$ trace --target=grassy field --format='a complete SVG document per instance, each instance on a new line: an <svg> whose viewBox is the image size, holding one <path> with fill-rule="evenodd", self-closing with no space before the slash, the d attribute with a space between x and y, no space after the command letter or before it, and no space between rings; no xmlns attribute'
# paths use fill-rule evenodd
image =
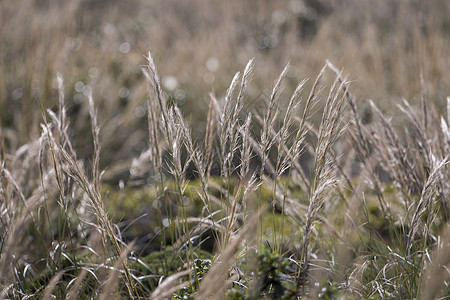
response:
<svg viewBox="0 0 450 300"><path fill-rule="evenodd" d="M423 299L445 299L450 297L450 165L450 3L444 0L416 1L385 0L374 2L354 0L288 1L175 1L110 1L2 0L0 10L0 299Z"/></svg>

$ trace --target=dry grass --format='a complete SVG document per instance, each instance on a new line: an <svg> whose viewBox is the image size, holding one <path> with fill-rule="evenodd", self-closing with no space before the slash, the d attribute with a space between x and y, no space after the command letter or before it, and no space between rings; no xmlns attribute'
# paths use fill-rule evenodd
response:
<svg viewBox="0 0 450 300"><path fill-rule="evenodd" d="M448 27L441 1L401 4L387 0L380 2L372 15L373 4L348 0L341 6L322 0L310 25L316 28L313 34L306 32L308 8L295 1L264 1L254 7L247 2L231 1L228 5L216 3L223 11L223 18L211 18L212 5L193 1L189 6L173 1L141 3L137 0L119 14L120 4L112 5L100 20L85 12L100 9L93 3L47 3L45 9L25 0L22 8L8 0L0 3L0 117L0 299L152 298L163 299L178 297L252 299L256 297L291 299L325 297L428 299L449 296L448 256L445 251L448 240L450 185L450 121ZM116 212L107 209L110 198L145 188L152 188L135 209L159 226L147 225L152 249L159 248L160 258L144 257L139 235L129 234L140 220L122 220L126 227L112 221ZM147 24L143 16L154 9L175 17L163 22L156 12ZM143 58L149 42L164 45ZM187 38L195 47L173 52ZM350 81L333 64L341 66L357 81ZM254 9L245 27L240 24L250 9ZM139 10L135 20L128 24L123 20ZM212 30L196 32L205 21ZM360 11L371 18L366 23L357 15ZM146 207L144 198L151 198L153 208ZM198 7L197 20L188 13ZM199 67L194 76L190 71L196 63ZM138 34L133 27L149 28ZM38 17L31 18L28 11L35 11ZM208 249L211 262L201 250ZM299 80L316 75L314 80Z"/></svg>

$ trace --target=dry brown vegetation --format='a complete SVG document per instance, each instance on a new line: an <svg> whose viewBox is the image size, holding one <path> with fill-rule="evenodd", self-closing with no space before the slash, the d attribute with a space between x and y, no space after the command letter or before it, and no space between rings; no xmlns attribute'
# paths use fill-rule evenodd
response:
<svg viewBox="0 0 450 300"><path fill-rule="evenodd" d="M450 25L448 1L289 1L127 1L3 1L0 5L0 288L0 299L51 298L83 299L116 297L164 299L172 297L206 299L310 298L431 299L450 296L449 275L450 119Z"/></svg>

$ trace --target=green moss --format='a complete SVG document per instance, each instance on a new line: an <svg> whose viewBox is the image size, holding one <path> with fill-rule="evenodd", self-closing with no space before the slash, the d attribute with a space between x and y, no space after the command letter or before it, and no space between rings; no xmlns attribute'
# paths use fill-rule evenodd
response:
<svg viewBox="0 0 450 300"><path fill-rule="evenodd" d="M396 192L396 186L395 188L394 184L390 183L386 183L385 185L384 183L383 189L383 193L385 196L390 195L394 195Z"/></svg>
<svg viewBox="0 0 450 300"><path fill-rule="evenodd" d="M189 230L198 224L190 223L184 224L183 219L190 217L201 217L203 212L204 205L198 194L200 187L200 183L196 181L189 182L184 192L183 203L180 201L175 182L169 181L163 183L165 188L162 192L159 186L146 187L140 188L127 188L120 190L115 190L109 186L104 186L103 192L107 210L114 223L121 224L120 228L129 241L142 238L148 240L150 235L150 241L146 246L147 250L144 249L145 254L155 249L159 249L161 244L166 245L172 244L180 237L184 235L184 225Z"/></svg>
<svg viewBox="0 0 450 300"><path fill-rule="evenodd" d="M383 213L378 204L378 203L373 202L369 202L368 204L367 202L368 220L368 226L369 226L374 229L378 232L383 236L386 236L389 232L389 228L390 224L386 219Z"/></svg>
<svg viewBox="0 0 450 300"><path fill-rule="evenodd" d="M276 213L275 214L269 213L265 213L262 218L262 226L259 227L260 233L265 239L272 240L274 229L278 238L281 236L284 238L290 239L294 233L292 226L292 222L289 217Z"/></svg>
<svg viewBox="0 0 450 300"><path fill-rule="evenodd" d="M206 251L196 248L191 253L189 250L183 249L178 251L169 246L161 250L153 252L148 255L130 263L129 267L133 270L134 274L143 278L141 282L143 289L150 291L154 289L158 285L159 281L162 276L167 277L186 268L187 258L195 260L201 260L210 261L212 258L212 254Z"/></svg>
<svg viewBox="0 0 450 300"><path fill-rule="evenodd" d="M61 277L57 285L54 286L53 293L58 299L64 299L66 296L69 282L80 275L83 266L90 262L92 258L90 254L80 254L76 255L68 253L63 254L57 251L54 256L49 262L44 269L39 270L32 266L27 266L28 270L26 273L25 268L16 271L17 280L16 284L17 286L15 290L19 290L25 294L31 295L32 294L39 298L43 296L45 290L41 288L47 286L51 280L60 273ZM99 289L99 284L92 274L88 272L80 288L80 295L88 295ZM12 294L8 296L12 299L20 299Z"/></svg>
<svg viewBox="0 0 450 300"><path fill-rule="evenodd" d="M292 188L290 197L294 199L300 203L303 204L308 204L308 198L304 191L301 191L303 190L296 188L298 189L293 189Z"/></svg>

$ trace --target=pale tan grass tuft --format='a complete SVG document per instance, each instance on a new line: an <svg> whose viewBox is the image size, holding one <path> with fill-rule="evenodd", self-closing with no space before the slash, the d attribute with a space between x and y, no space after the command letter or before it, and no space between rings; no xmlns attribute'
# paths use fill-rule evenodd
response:
<svg viewBox="0 0 450 300"><path fill-rule="evenodd" d="M398 105L401 111L406 115L412 126L409 128L407 136L413 138L414 140L410 142L411 146L408 148L417 147L420 155L413 158L417 165L419 160L422 162L423 166L420 170L424 170L427 174L423 174L422 178L427 177L432 167L432 150L426 133L426 129L425 124L421 122L419 118L410 105L404 98L403 101L403 106Z"/></svg>
<svg viewBox="0 0 450 300"><path fill-rule="evenodd" d="M148 82L147 87L147 115L148 131L149 137L148 146L151 153L151 161L156 172L160 175L162 171L161 169L163 161L162 146L163 139L161 136L161 126L159 122L160 118L157 116L161 114L161 106L157 102L152 100L154 98L151 86L157 85L158 81L156 80L152 82L152 77L148 73L146 69L141 69Z"/></svg>
<svg viewBox="0 0 450 300"><path fill-rule="evenodd" d="M153 85L153 90L154 88L156 98L159 105L160 110L162 114L163 122L166 127L166 131L168 127L168 113L166 105L163 98L161 86L159 76L152 56L150 52L148 52L147 60L148 62L148 67L150 72L150 76L149 76Z"/></svg>
<svg viewBox="0 0 450 300"><path fill-rule="evenodd" d="M12 215L9 221L9 225L6 229L7 234L5 238L2 242L2 248L0 260L0 275L1 273L0 282L2 285L10 282L14 276L12 270L14 269L15 255L20 249L21 245L18 243L18 239L26 229L27 222L30 218L34 221L33 211L41 204L42 198L42 190L32 195L30 198L26 199L15 180L7 169L3 169L3 163L0 167L2 180L2 184L7 183L12 185L22 201L23 201L23 208L14 208L15 212L10 212ZM6 178L7 182L3 182Z"/></svg>
<svg viewBox="0 0 450 300"><path fill-rule="evenodd" d="M232 118L234 114L234 106L232 102L232 95L238 83L239 77L240 75L238 71L234 77L226 93L225 100L225 105L222 113L219 119L220 128L219 139L220 155L219 159L221 160L221 171L223 176L228 176L232 171L230 167L232 163L232 157L235 149L233 149L233 139L234 135L235 123Z"/></svg>
<svg viewBox="0 0 450 300"><path fill-rule="evenodd" d="M251 146L253 151L259 158L261 161L264 157L264 154L262 150L261 145L251 136L253 135L246 135L246 136L247 141ZM265 170L271 175L275 176L276 172L275 166L274 165L271 160L266 160L265 163ZM257 114L255 115L254 116L255 120L262 124L263 122L262 118ZM243 128L239 128L239 132L243 137L245 134Z"/></svg>
<svg viewBox="0 0 450 300"><path fill-rule="evenodd" d="M384 216L387 218L389 215L387 204L382 191L381 182L378 175L375 171L374 164L373 151L371 150L373 138L370 138L371 132L370 134L371 129L366 127L361 123L361 119L359 115L354 97L350 93L348 87L344 87L345 95L351 111L351 125L348 131L353 147L362 163L364 169L367 170L365 178L369 180L375 191ZM327 66L334 72L340 83L343 83L342 74L331 62L327 61Z"/></svg>
<svg viewBox="0 0 450 300"><path fill-rule="evenodd" d="M388 165L384 166L388 172L390 172L394 179L403 189L403 194L407 196L419 192L422 186L418 175L414 167L408 158L406 149L403 147L397 134L393 128L390 122L381 112L372 100L370 103L373 111L379 123L376 129L377 130L376 143L374 143L377 149L379 154Z"/></svg>
<svg viewBox="0 0 450 300"><path fill-rule="evenodd" d="M206 123L205 137L205 141L204 146L205 152L203 156L203 164L205 167L205 172L204 176L207 182L209 178L212 164L214 156L213 155L214 138L214 134L216 130L216 119L215 117L216 113L216 109L214 97L211 94L210 97L209 108Z"/></svg>
<svg viewBox="0 0 450 300"><path fill-rule="evenodd" d="M428 178L424 184L420 199L417 204L416 208L411 221L410 230L408 236L408 247L407 245L408 254L411 250L412 246L416 233L418 232L421 218L425 211L429 211L431 216L433 213L434 199L439 189L438 184L442 176L443 171L450 162L450 156L448 156L440 161L433 162L433 167ZM424 239L428 234L429 228L426 228L431 225L427 223L427 227L424 228Z"/></svg>
<svg viewBox="0 0 450 300"><path fill-rule="evenodd" d="M327 194L332 189L337 187L338 181L336 177L330 156L331 147L336 141L340 134L340 127L345 125L342 120L343 118L343 110L345 106L345 92L344 88L347 84L345 80L339 83L339 78L337 78L331 88L327 99L319 129L318 138L315 154L314 178L311 187L309 201L309 205L306 216L302 250L300 260L302 264L297 277L297 290L299 290L300 286L306 283L307 275L310 264L310 246L312 230L319 212L322 208Z"/></svg>
<svg viewBox="0 0 450 300"><path fill-rule="evenodd" d="M252 116L251 112L249 113L245 122L241 127L239 130L242 136L241 155L241 161L240 172L239 176L241 181L245 181L250 169L250 163L252 156L252 147L250 141L251 136L250 133L250 127Z"/></svg>
<svg viewBox="0 0 450 300"><path fill-rule="evenodd" d="M95 110L94 103L91 91L88 96L89 102L89 112L91 119L91 127L93 139L94 148L94 152L92 172L93 183L97 193L100 193L100 178L101 174L99 165L100 159L100 154L101 148L99 138L99 134L100 130L97 119L97 114Z"/></svg>
<svg viewBox="0 0 450 300"><path fill-rule="evenodd" d="M271 137L270 131L274 128L274 125L278 114L278 110L277 101L282 90L282 83L285 78L287 74L289 69L289 64L283 70L276 81L274 86L270 97L268 101L266 112L264 116L263 123L263 127L261 133L260 142L260 146L262 154L260 170L260 178L264 173L265 165L269 152L275 141L275 138Z"/></svg>
<svg viewBox="0 0 450 300"><path fill-rule="evenodd" d="M300 103L300 96L303 90L306 80L303 80L296 88L291 97L284 117L282 125L277 136L278 149L277 150L276 177L278 178L288 170L293 164L297 159L298 155L300 155L300 148L302 143L304 139L300 137L292 142L292 146L288 149L289 139L292 134L291 130L295 120L294 116L297 114ZM302 129L297 129L300 131Z"/></svg>
<svg viewBox="0 0 450 300"><path fill-rule="evenodd" d="M243 76L242 77L241 84L238 96L236 102L232 117L232 120L238 120L239 118L239 114L241 111L243 107L244 101L244 94L246 91L248 84L251 79L251 77L254 67L254 60L253 58L248 61L248 62L244 70Z"/></svg>

